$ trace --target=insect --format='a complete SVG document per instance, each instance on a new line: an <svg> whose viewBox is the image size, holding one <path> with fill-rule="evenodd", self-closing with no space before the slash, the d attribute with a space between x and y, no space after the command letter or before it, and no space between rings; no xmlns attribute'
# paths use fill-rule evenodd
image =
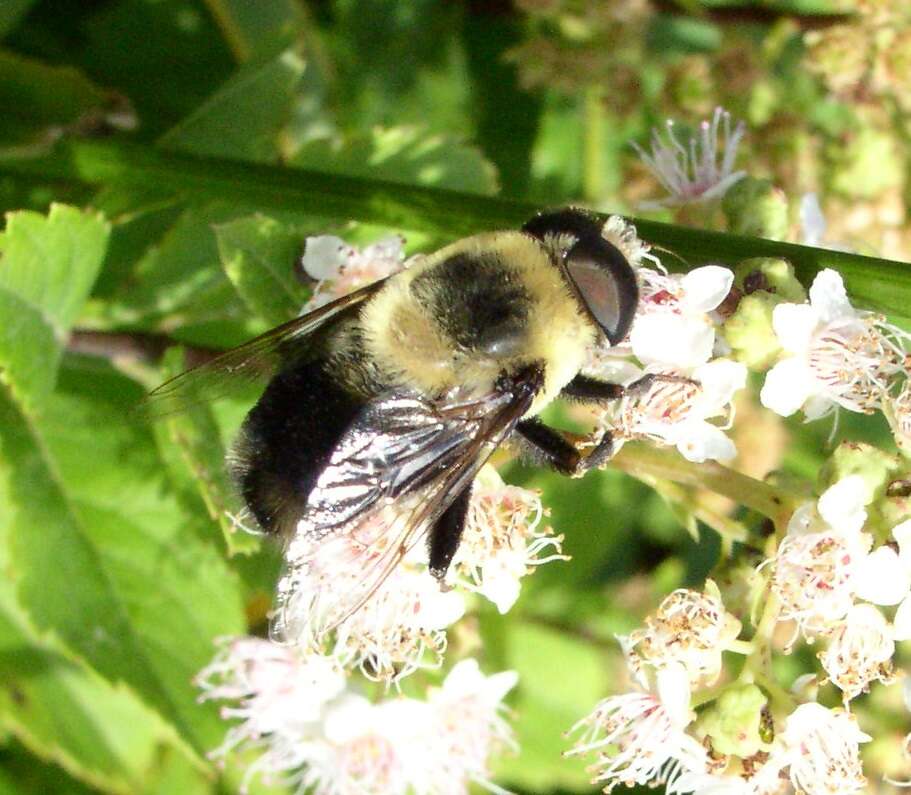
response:
<svg viewBox="0 0 911 795"><path fill-rule="evenodd" d="M414 543L426 534L430 572L442 581L457 549L466 519L473 479L490 454L504 442L515 443L537 461L571 476L603 463L613 450L609 434L585 457L563 433L544 424L536 415L559 396L587 402L619 399L624 388L580 374L588 348L604 336L613 345L626 337L638 303L637 277L623 253L601 236L601 222L581 210L569 208L537 215L517 231L489 233L463 239L420 259L407 269L299 317L160 386L148 398L152 414L167 414L191 402L216 396L233 380L272 375L261 397L245 419L227 463L247 507L263 532L287 538L301 532L316 540L345 530L390 505L409 505L398 540L375 565L373 587Z"/></svg>

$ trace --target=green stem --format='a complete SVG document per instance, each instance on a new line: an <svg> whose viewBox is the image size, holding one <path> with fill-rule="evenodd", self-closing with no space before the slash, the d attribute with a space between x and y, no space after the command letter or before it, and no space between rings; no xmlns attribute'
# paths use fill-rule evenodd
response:
<svg viewBox="0 0 911 795"><path fill-rule="evenodd" d="M724 496L769 518L777 528L784 528L798 501L796 496L715 462L695 463L688 461L674 451L640 443L626 444L619 453L611 459L611 466L638 478L658 478L684 485L708 489Z"/></svg>
<svg viewBox="0 0 911 795"><path fill-rule="evenodd" d="M39 152L0 151L0 174L78 181L94 185L152 186L197 198L241 201L268 209L282 210L324 217L354 219L409 230L432 232L442 236L461 236L488 229L515 228L541 207L526 203L441 189L326 173L189 155L157 147L114 140L64 140ZM911 301L911 268L901 262L631 218L644 240L667 249L690 264L716 260L732 264L749 257L776 257L790 260L806 285L820 269L831 267L841 272L852 295L861 303L902 318L908 318Z"/></svg>

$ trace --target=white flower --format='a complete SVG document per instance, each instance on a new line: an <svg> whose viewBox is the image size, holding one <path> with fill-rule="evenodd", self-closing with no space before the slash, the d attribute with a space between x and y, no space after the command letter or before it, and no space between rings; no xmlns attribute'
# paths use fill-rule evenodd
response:
<svg viewBox="0 0 911 795"><path fill-rule="evenodd" d="M634 631L621 641L627 649L629 661L634 670L644 662L658 668L679 664L684 667L693 686L710 685L716 681L722 670L722 654L740 634L741 624L734 616L726 611L716 584L709 579L704 593L680 588L663 599L654 616L647 617L645 627Z"/></svg>
<svg viewBox="0 0 911 795"><path fill-rule="evenodd" d="M675 447L688 460L698 462L709 460L728 461L736 456L736 448L720 426L708 421L721 416L728 426L732 417L732 401L734 393L746 384L746 369L744 365L725 359L716 359L684 373L679 371L663 372L650 369L649 373L657 376L644 393L632 389L605 414L604 420L621 442L628 439L645 438Z"/></svg>
<svg viewBox="0 0 911 795"><path fill-rule="evenodd" d="M730 114L719 107L715 111L711 120L701 122L698 137L692 137L686 146L676 138L673 120L667 121L663 136L656 128L652 131L650 155L637 145L633 145L642 160L670 195L659 201L643 203L642 208L650 209L700 203L721 199L731 186L746 175L745 171L733 171L738 146L745 130L743 123L738 123L732 131Z"/></svg>
<svg viewBox="0 0 911 795"><path fill-rule="evenodd" d="M539 494L519 487L505 484L493 467L487 465L481 469L473 486L464 533L452 565L459 584L476 591L494 603L501 613L506 613L518 598L521 578L533 567L556 560L568 560L561 552L562 537L550 534L549 527L539 532L538 527L544 514Z"/></svg>
<svg viewBox="0 0 911 795"><path fill-rule="evenodd" d="M635 692L609 697L600 702L592 713L574 726L571 732L581 732L581 737L568 755L596 754L596 760L588 769L594 776L591 783L602 785L606 793L619 785L667 785L667 792L676 792L675 783L685 772L706 772L707 760L705 749L685 731L695 716L690 707L690 691L688 675L682 665L670 665L656 672L656 692Z"/></svg>
<svg viewBox="0 0 911 795"><path fill-rule="evenodd" d="M861 732L853 715L837 710L829 710L816 703L808 703L800 706L787 718L782 738L784 748L783 759L790 767L790 779L796 790L811 795L845 795L861 790L866 784L859 753L859 743L869 741L871 737Z"/></svg>
<svg viewBox="0 0 911 795"><path fill-rule="evenodd" d="M427 704L410 699L394 699L376 704L359 695L347 694L329 708L319 737L301 744L301 767L296 780L300 792L306 791L319 795L405 795L411 783L411 764L419 752L417 746L429 728Z"/></svg>
<svg viewBox="0 0 911 795"><path fill-rule="evenodd" d="M399 562L371 594L370 585L375 582L389 546L398 543L398 526L388 511L344 532L317 540L299 532L286 551L288 570L278 585L278 609L274 632L283 641L321 652L328 648L346 666L358 666L367 677L389 681L405 676L419 667L433 667L439 665L446 643L445 628L460 618L465 608L461 594L442 590L424 564L416 564L408 559Z"/></svg>
<svg viewBox="0 0 911 795"><path fill-rule="evenodd" d="M870 682L877 680L886 682L891 680L891 658L895 650L891 627L878 609L868 604L858 604L851 608L843 622L836 627L829 638L826 649L819 653L820 660L831 681L842 690L846 701L866 691Z"/></svg>
<svg viewBox="0 0 911 795"><path fill-rule="evenodd" d="M240 723L229 729L222 745L210 753L211 758L222 760L230 753L241 748L259 749L262 753L247 771L246 780L257 774L281 778L298 770L302 763L302 743L306 738L318 736L327 705L344 691L346 679L335 659L319 655L305 655L294 649L256 638L226 639L212 663L199 673L195 682L203 690L199 700L221 700L237 703L222 708L221 715L226 720L240 719Z"/></svg>
<svg viewBox="0 0 911 795"><path fill-rule="evenodd" d="M430 716L429 747L426 754L423 776L415 776L415 792L421 795L468 795L470 781L478 784L493 792L504 792L490 781L489 758L500 749L516 747L511 730L503 716L503 698L517 684L517 674L511 670L485 677L474 659L466 659L456 664L447 676L441 688L430 692L427 702Z"/></svg>
<svg viewBox="0 0 911 795"><path fill-rule="evenodd" d="M892 378L903 371L905 355L901 342L903 335L879 316L855 310L849 303L841 276L828 268L817 275L811 288L809 304L779 304L773 311L773 328L787 355L768 372L761 394L762 404L781 415L788 416L801 408L808 419L818 419L839 406L855 412L869 413L882 406Z"/></svg>
<svg viewBox="0 0 911 795"><path fill-rule="evenodd" d="M225 719L242 718L245 722L231 729L224 744L212 755L220 758L239 748L260 752L245 771L242 792L253 777L260 775L265 783L287 785L299 794L330 795L467 795L472 781L498 793L504 792L490 782L489 756L504 746L515 747L511 731L503 717L502 699L517 681L513 671L484 677L474 660L463 660L454 667L440 688L431 690L426 700L398 697L373 703L361 695L344 690L344 677L332 658L300 655L296 650L249 637L231 643L200 676L204 699L223 699L240 702L238 708L224 708Z"/></svg>
<svg viewBox="0 0 911 795"><path fill-rule="evenodd" d="M703 364L711 357L715 344L715 326L710 313L717 308L729 293L733 280L733 274L728 268L709 264L684 274L667 274L643 267L638 271L641 287L640 301L630 335L630 343L634 354L645 365L655 364L687 369Z"/></svg>
<svg viewBox="0 0 911 795"><path fill-rule="evenodd" d="M894 617L893 639L898 640L911 640L911 520L906 520L892 529L892 534L898 549L897 553L890 545L882 545L873 551L861 565L858 574L856 591L859 598L884 606L899 605Z"/></svg>
<svg viewBox="0 0 911 795"><path fill-rule="evenodd" d="M406 266L403 250L403 238L396 236L387 237L362 249L349 245L339 237L325 235L307 238L301 263L308 276L317 281L311 297L300 312L304 314L368 284L393 274Z"/></svg>
<svg viewBox="0 0 911 795"><path fill-rule="evenodd" d="M858 533L849 536L831 530L823 532L787 536L781 543L774 561L771 587L782 603L781 620L794 620L799 629L808 637L826 633L843 620L854 603L855 579L859 562L863 560L869 547L867 535Z"/></svg>

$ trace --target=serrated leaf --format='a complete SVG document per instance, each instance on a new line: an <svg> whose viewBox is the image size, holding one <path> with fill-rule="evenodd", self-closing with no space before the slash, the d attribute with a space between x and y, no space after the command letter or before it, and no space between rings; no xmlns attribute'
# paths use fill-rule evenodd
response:
<svg viewBox="0 0 911 795"><path fill-rule="evenodd" d="M296 91L305 69L305 62L292 50L288 50L266 62L245 66L210 98L188 117L165 134L160 141L162 146L191 153L265 162L275 162L280 155L279 134L290 118Z"/></svg>
<svg viewBox="0 0 911 795"><path fill-rule="evenodd" d="M301 254L304 236L299 230L262 215L244 217L215 227L215 231L222 263L225 272L239 294L252 311L264 319L270 325L279 325L297 316L306 298L306 291L293 275L293 263Z"/></svg>
<svg viewBox="0 0 911 795"><path fill-rule="evenodd" d="M367 133L355 134L343 139L317 140L305 144L292 158L292 165L333 173L369 177L403 183L440 187L474 193L489 194L495 192L497 185L495 170L478 149L460 142L450 136L431 135L419 127L377 127Z"/></svg>
<svg viewBox="0 0 911 795"><path fill-rule="evenodd" d="M52 391L61 353L58 341L43 315L34 307L16 294L0 286L0 383L5 383L19 402L32 406L36 405Z"/></svg>
<svg viewBox="0 0 911 795"><path fill-rule="evenodd" d="M60 337L70 328L88 295L100 269L106 248L111 225L99 215L87 213L65 205L53 204L47 217L29 210L9 214L5 231L0 236L0 286L17 295L41 311Z"/></svg>
<svg viewBox="0 0 911 795"><path fill-rule="evenodd" d="M241 554L248 555L260 550L260 539L240 529L232 518L240 515L242 507L227 473L225 461L226 455L219 428L209 407L203 402L164 420L156 430L179 451L179 460L170 455L168 442L161 445L162 455L178 480L189 479L204 503L209 516L221 529L229 555ZM182 352L175 348L167 352L162 364L163 378L176 376L185 369Z"/></svg>
<svg viewBox="0 0 911 795"><path fill-rule="evenodd" d="M108 792L131 793L139 789L166 733L160 720L123 687L114 687L64 654L51 643L38 637L19 611L9 584L0 585L0 680L5 684L0 690L0 722L37 756L60 765L74 777Z"/></svg>
<svg viewBox="0 0 911 795"><path fill-rule="evenodd" d="M211 658L215 636L243 632L244 622L238 582L208 545L194 537L162 478L161 465L149 434L124 420L129 402L111 403L99 396L118 392L93 385L88 394L54 394L39 414L30 414L11 400L8 390L0 390L0 454L12 508L1 519L8 524L13 552L12 565L20 600L38 629L53 629L64 642L109 681L125 681L181 733L199 752L213 747L224 730L214 711L197 705L191 679Z"/></svg>

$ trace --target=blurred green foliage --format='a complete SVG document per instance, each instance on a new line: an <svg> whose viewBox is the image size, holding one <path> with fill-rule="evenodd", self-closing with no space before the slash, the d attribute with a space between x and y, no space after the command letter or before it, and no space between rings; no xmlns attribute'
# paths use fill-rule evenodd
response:
<svg viewBox="0 0 911 795"><path fill-rule="evenodd" d="M697 120L722 103L752 128L743 160L752 175L770 179L793 200L809 188L829 191L835 209L864 201L876 235L865 242L893 257L905 256L903 231L880 203L907 195L907 96L885 79L874 46L854 83L837 86L823 56L838 45L830 31L853 23L837 0L548 2L391 0L8 0L0 5L0 156L31 157L64 138L129 140L167 150L554 204L576 201L625 212L656 190L627 145L668 115ZM90 187L65 180L1 173L0 205L10 213L0 243L0 644L0 793L224 793L238 790L238 771L216 769L204 758L225 730L213 707L197 704L192 676L209 661L216 636L263 630L278 566L276 550L236 531L224 514L232 499L220 460L247 403L233 399L150 429L130 414L143 391L183 365L176 353L158 362L163 342L223 349L294 315L307 293L293 272L306 235L332 232L358 243L390 231L335 214L269 210L227 191L215 200L155 183ZM706 527L693 539L694 520L671 510L656 491L610 470L574 482L512 465L511 480L540 488L573 562L551 564L534 577L509 617L484 609L478 617L485 668L519 670L521 686L512 703L521 751L500 765L502 782L528 794L588 790L582 763L562 761L563 731L588 711L621 669L612 634L633 627L659 594L704 577L719 553L718 537ZM795 441L786 460L757 454L759 475L778 465L811 479L819 469L829 430L792 424L785 431ZM887 431L847 421L837 435L887 438ZM410 248L430 248L444 239L418 223ZM85 355L69 336L73 329L105 350L106 356ZM847 210L830 234L856 235Z"/></svg>

